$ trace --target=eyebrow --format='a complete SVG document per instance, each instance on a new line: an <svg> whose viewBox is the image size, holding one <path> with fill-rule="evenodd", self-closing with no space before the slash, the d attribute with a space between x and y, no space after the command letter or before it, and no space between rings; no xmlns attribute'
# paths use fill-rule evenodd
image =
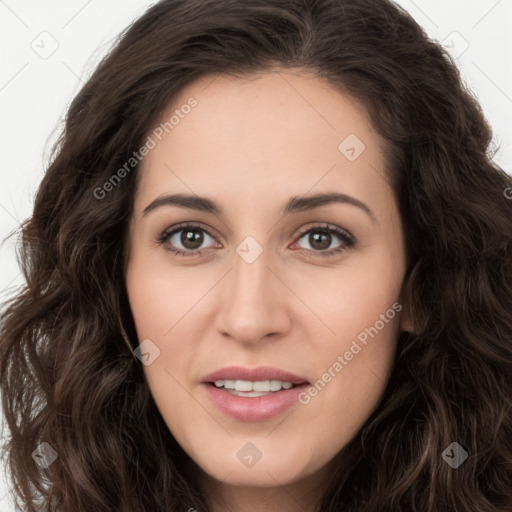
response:
<svg viewBox="0 0 512 512"><path fill-rule="evenodd" d="M361 201L351 196L341 193L324 193L308 196L295 196L290 198L283 209L281 213L285 215L292 213L304 211L335 203L339 203L351 205L357 207L363 211L376 223L376 219L369 207ZM164 195L158 197L149 204L143 211L143 217L158 208L165 206L175 206L192 209L221 216L224 214L222 207L215 201L205 197L179 193L178 194Z"/></svg>

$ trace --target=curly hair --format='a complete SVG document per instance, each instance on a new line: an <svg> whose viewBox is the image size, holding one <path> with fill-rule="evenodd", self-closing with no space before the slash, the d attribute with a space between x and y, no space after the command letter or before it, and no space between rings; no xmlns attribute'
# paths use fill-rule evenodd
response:
<svg viewBox="0 0 512 512"><path fill-rule="evenodd" d="M134 350L138 343L124 282L128 221L132 213L137 180L137 167L101 199L95 193L139 148L165 108L182 89L204 75L246 76L275 67L307 69L326 79L341 92L361 101L384 145L387 167L403 220L407 254L407 308L414 320L414 333L401 333L394 368L381 402L343 453L345 463L322 498L321 511L370 512L512 511L512 202L507 196L512 178L492 160L491 130L475 97L463 84L454 60L401 8L387 0L161 0L123 32L68 108L65 124L36 195L33 215L21 225L18 257L26 283L3 307L0 340L0 389L9 436L3 448L18 502L27 511L121 512L211 510L209 501L196 484L194 463L175 440L156 407ZM467 451L468 459L455 470L442 460L442 452L454 441ZM45 442L59 455L47 468L35 463L34 450Z"/></svg>

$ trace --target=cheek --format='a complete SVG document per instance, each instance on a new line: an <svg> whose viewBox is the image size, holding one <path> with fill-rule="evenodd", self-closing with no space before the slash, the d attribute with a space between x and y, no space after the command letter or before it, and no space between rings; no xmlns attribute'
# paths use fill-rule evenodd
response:
<svg viewBox="0 0 512 512"><path fill-rule="evenodd" d="M148 271L143 273L134 272L127 281L128 293L139 342L148 338L156 346L158 355L151 364L143 367L149 385L157 404L166 404L166 420L170 411L176 410L176 406L187 398L182 392L181 386L188 388L192 377L190 370L198 353L197 344L200 338L197 334L207 327L196 322L197 315L201 313L201 304L197 302L204 293L200 286L184 286L180 286L180 281L175 274Z"/></svg>
<svg viewBox="0 0 512 512"><path fill-rule="evenodd" d="M393 366L400 327L400 314L402 306L399 302L403 268L391 264L393 258L375 254L373 258L348 266L338 273L335 280L324 280L323 294L309 282L309 303L326 326L321 335L309 337L313 349L308 352L311 367L316 369L315 380L307 391L299 398L302 405L309 410L307 416L314 419L311 425L323 431L333 445L340 447L349 442L376 408L388 382ZM329 443L320 443L319 448L323 447L329 452ZM309 329L311 333L313 324L319 322L313 318ZM326 427L327 419L330 426Z"/></svg>
<svg viewBox="0 0 512 512"><path fill-rule="evenodd" d="M204 421L200 410L191 399L189 392L196 383L191 371L194 367L194 361L198 354L199 333L206 329L207 325L198 323L198 318L206 316L201 308L204 304L201 299L211 286L211 282L207 277L200 279L188 269L173 269L159 261L148 264L147 259L135 253L127 268L126 283L130 305L135 324L139 342L148 339L157 346L158 356L148 365L143 367L147 383L156 404L169 428L175 433L190 431L190 420L193 416L196 426Z"/></svg>
<svg viewBox="0 0 512 512"><path fill-rule="evenodd" d="M400 256L387 247L380 248L348 258L337 267L312 268L307 272L300 272L292 268L286 276L286 282L303 301L302 309L295 309L296 315L293 320L311 333L316 331L319 335L310 337L317 345L319 354L341 349L346 341L356 338L361 332L378 322L378 331L383 330L384 325L380 319L383 314L385 325L396 324L401 305L393 307L394 303L399 300L404 271L404 263ZM390 330L388 327L382 336L386 336Z"/></svg>
<svg viewBox="0 0 512 512"><path fill-rule="evenodd" d="M375 326L375 321L368 327L352 324L349 318L345 323L347 335L339 335L336 341L318 347L312 354L321 354L311 359L316 368L321 368L311 386L298 398L304 410L304 418L309 419L302 424L302 428L312 435L316 433L317 442L314 447L319 460L325 460L348 444L357 434L377 407L386 387L393 365L398 334L398 323L396 319L391 320L379 331L380 323ZM349 328L355 335L348 335ZM340 323L340 332L344 331Z"/></svg>
<svg viewBox="0 0 512 512"><path fill-rule="evenodd" d="M126 278L126 282L130 305L139 336L148 337L168 338L176 329L181 328L183 322L189 322L194 313L194 309L211 286L212 281L207 272L193 271L190 267L174 268L165 262L165 258L144 264L142 259L134 258L128 267Z"/></svg>

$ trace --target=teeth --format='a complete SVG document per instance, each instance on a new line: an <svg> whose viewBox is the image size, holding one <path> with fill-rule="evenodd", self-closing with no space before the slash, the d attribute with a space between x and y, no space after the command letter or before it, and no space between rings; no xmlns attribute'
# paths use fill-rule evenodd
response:
<svg viewBox="0 0 512 512"><path fill-rule="evenodd" d="M224 383L224 387L227 389L235 389L235 381L233 380L225 380ZM223 382L221 381L216 381L219 382Z"/></svg>
<svg viewBox="0 0 512 512"><path fill-rule="evenodd" d="M237 380L235 383L235 390L238 391L248 391L246 392L254 391L253 388L253 383L249 381Z"/></svg>
<svg viewBox="0 0 512 512"><path fill-rule="evenodd" d="M225 389L234 390L238 392L251 392L262 393L275 392L284 389L291 389L294 385L290 382L275 380L260 381L228 380L215 380L215 386L219 388L224 387ZM261 395L244 395L241 396L263 396Z"/></svg>
<svg viewBox="0 0 512 512"><path fill-rule="evenodd" d="M267 392L271 391L271 385L270 381L256 381L252 383L252 390L258 392Z"/></svg>

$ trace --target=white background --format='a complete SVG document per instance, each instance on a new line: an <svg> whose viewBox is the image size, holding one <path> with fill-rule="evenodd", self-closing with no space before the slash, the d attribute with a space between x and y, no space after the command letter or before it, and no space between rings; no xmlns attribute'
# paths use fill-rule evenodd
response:
<svg viewBox="0 0 512 512"><path fill-rule="evenodd" d="M125 0L121 2L110 0L49 0L37 2L33 0L0 0L0 39L2 49L0 67L1 158L0 163L0 241L30 215L35 191L43 173L45 160L61 126L63 115L72 98L108 49L115 36L154 3L142 0ZM398 0L400 4L425 28L431 37L443 42L457 59L467 85L478 97L494 132L494 145L499 148L493 159L512 175L512 69L510 56L512 48L512 0ZM11 295L22 282L13 250L15 240L11 239L0 246L0 301ZM0 481L0 512L14 511L8 493L9 486ZM45 55L55 47L54 54Z"/></svg>

